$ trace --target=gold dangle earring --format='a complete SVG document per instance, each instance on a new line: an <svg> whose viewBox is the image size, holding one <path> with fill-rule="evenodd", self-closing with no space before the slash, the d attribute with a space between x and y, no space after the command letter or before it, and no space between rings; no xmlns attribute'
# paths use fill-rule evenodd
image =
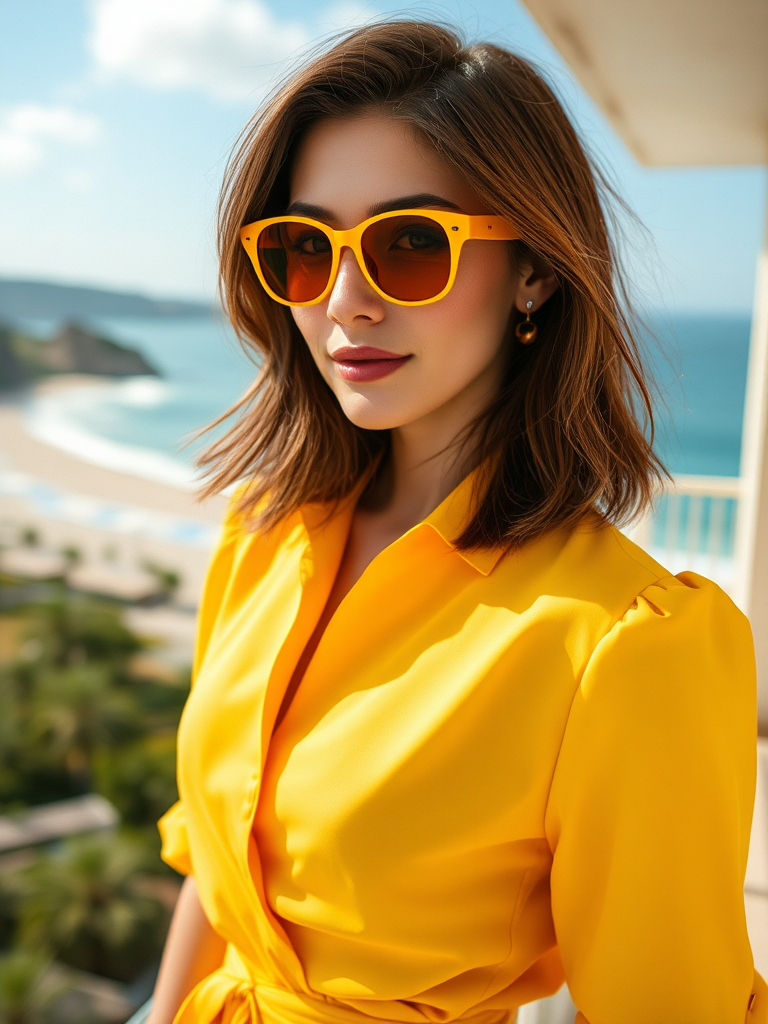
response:
<svg viewBox="0 0 768 1024"><path fill-rule="evenodd" d="M529 300L526 304L526 315L525 320L518 323L515 332L516 336L522 344L528 345L534 342L537 336L538 330L537 325L531 321L531 311L533 307L533 301Z"/></svg>

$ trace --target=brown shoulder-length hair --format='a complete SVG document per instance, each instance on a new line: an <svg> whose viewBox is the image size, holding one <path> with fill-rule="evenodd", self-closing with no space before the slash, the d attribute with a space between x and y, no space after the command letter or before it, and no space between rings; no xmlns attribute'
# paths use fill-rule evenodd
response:
<svg viewBox="0 0 768 1024"><path fill-rule="evenodd" d="M458 540L459 547L517 545L555 527L571 527L590 510L611 522L625 521L647 504L663 468L652 451L652 405L628 312L627 298L601 202L611 190L589 159L554 92L529 62L493 44L465 45L453 30L430 23L392 20L352 31L293 76L260 110L245 129L226 171L219 213L220 286L225 307L240 339L259 354L261 371L244 398L217 422L240 410L239 419L200 457L209 477L203 493L213 493L241 478L252 481L240 494L241 510L266 529L305 503L342 501L373 470L389 443L389 432L360 429L348 420L315 365L288 309L272 301L262 289L238 238L241 225L286 210L292 160L307 130L322 118L342 117L375 108L408 123L442 158L470 182L490 213L508 217L520 230L522 242L509 243L518 263L538 257L554 268L560 287L535 316L539 335L534 345L521 346L510 329L508 364L500 391L466 436L471 463L485 466L469 523Z"/></svg>

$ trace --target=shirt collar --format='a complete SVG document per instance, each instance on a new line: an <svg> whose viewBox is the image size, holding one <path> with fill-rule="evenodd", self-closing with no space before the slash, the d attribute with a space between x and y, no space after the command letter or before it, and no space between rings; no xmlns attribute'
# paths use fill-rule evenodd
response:
<svg viewBox="0 0 768 1024"><path fill-rule="evenodd" d="M451 549L455 551L466 563L485 576L489 575L505 552L504 546L458 549L456 542L469 522L479 481L479 467L467 475L459 484L415 529L425 526L431 527ZM357 500L366 482L361 480L350 495L333 508L327 504L306 504L300 509L305 526L310 535L320 530L325 531L331 522L344 534L347 529Z"/></svg>
<svg viewBox="0 0 768 1024"><path fill-rule="evenodd" d="M467 550L457 548L456 542L470 521L479 482L479 468L469 473L461 482L437 507L423 522L433 528L450 547L471 566L484 575L488 576L506 550L502 547L480 547Z"/></svg>

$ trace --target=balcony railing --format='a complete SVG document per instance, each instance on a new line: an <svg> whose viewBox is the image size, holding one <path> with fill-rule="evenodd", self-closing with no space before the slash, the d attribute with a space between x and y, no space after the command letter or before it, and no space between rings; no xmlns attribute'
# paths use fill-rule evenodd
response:
<svg viewBox="0 0 768 1024"><path fill-rule="evenodd" d="M697 572L714 580L728 592L733 594L736 584L735 538L739 499L743 492L743 483L740 477L677 475L657 499L652 512L627 530L628 535L674 573L687 569Z"/></svg>

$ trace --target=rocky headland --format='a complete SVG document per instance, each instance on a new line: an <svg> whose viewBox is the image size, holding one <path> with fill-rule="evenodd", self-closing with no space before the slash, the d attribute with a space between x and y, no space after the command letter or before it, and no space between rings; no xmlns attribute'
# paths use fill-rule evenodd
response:
<svg viewBox="0 0 768 1024"><path fill-rule="evenodd" d="M140 352L92 332L76 322L64 323L52 338L44 340L29 337L7 325L0 325L0 388L7 390L24 386L41 377L53 374L87 374L116 377L147 375L159 376L158 370L148 362Z"/></svg>

